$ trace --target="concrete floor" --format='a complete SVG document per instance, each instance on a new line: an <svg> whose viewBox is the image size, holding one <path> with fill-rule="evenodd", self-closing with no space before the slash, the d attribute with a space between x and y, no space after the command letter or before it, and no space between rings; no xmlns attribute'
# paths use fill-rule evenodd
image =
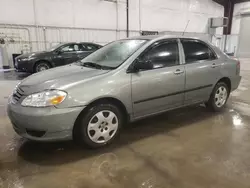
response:
<svg viewBox="0 0 250 188"><path fill-rule="evenodd" d="M250 188L250 79L250 60L243 60L241 73L243 77L240 88L231 95L226 109L221 113L212 113L202 106L189 107L137 122L126 127L116 143L103 149L90 150L77 146L72 142L48 143L41 143L31 142L21 138L14 133L6 113L6 107L7 97L17 82L16 79L22 79L24 75L18 76L14 73L1 73L0 80L0 178L0 187L9 188L40 188L49 187L72 188L101 188L112 187L117 188L121 187L128 188L221 188Z"/></svg>

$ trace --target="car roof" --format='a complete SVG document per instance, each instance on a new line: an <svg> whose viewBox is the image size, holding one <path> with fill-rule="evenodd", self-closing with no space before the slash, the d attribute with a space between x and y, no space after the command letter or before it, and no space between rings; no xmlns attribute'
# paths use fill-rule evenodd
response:
<svg viewBox="0 0 250 188"><path fill-rule="evenodd" d="M188 39L199 40L207 43L211 43L206 39L197 37L184 36L180 35L149 35L145 36L137 36L128 38L126 39L131 39L146 40L151 40L149 41L153 40L158 41L156 40L161 40L175 38L184 39Z"/></svg>
<svg viewBox="0 0 250 188"><path fill-rule="evenodd" d="M144 40L142 39L147 40L156 40L169 39L173 38L188 39L194 39L194 40L196 39L201 40L207 42L209 42L201 38L197 37L182 36L180 35L148 35L146 36L138 36L127 38L130 39L136 39L141 40L139 39Z"/></svg>
<svg viewBox="0 0 250 188"><path fill-rule="evenodd" d="M74 44L89 44L100 45L92 42L65 42L60 44L63 44L61 45Z"/></svg>

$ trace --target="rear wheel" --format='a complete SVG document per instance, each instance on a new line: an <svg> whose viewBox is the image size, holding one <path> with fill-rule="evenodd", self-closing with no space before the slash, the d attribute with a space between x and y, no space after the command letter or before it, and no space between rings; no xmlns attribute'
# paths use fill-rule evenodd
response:
<svg viewBox="0 0 250 188"><path fill-rule="evenodd" d="M228 88L227 84L223 82L218 82L214 88L209 100L205 105L214 111L221 111L225 105L229 96L230 93Z"/></svg>
<svg viewBox="0 0 250 188"><path fill-rule="evenodd" d="M34 72L39 72L47 70L51 68L50 64L48 62L42 61L40 62L39 62L35 65Z"/></svg>
<svg viewBox="0 0 250 188"><path fill-rule="evenodd" d="M74 137L79 143L79 141L83 144L89 146L87 147L96 148L101 147L110 143L114 141L114 140L117 136L123 123L122 115L119 109L119 108L112 104L97 104L89 109L86 113L87 114L82 114L74 130Z"/></svg>

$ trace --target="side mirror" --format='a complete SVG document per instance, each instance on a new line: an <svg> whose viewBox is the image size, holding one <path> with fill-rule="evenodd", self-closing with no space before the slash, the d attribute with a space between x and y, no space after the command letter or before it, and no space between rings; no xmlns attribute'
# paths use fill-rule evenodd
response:
<svg viewBox="0 0 250 188"><path fill-rule="evenodd" d="M153 65L152 67L152 64L150 60L142 60L138 59L135 63L134 65L134 69L137 73L139 70L147 70L152 69Z"/></svg>
<svg viewBox="0 0 250 188"><path fill-rule="evenodd" d="M147 70L152 69L153 66L150 60L146 60L136 59L133 64L128 70L127 72L130 73L135 73L140 71L141 70Z"/></svg>
<svg viewBox="0 0 250 188"><path fill-rule="evenodd" d="M60 55L62 52L59 50L55 50L54 53L58 55Z"/></svg>

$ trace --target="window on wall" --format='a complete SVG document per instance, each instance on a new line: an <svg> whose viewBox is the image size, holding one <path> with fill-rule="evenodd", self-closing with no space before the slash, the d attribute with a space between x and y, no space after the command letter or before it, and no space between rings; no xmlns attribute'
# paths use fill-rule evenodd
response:
<svg viewBox="0 0 250 188"><path fill-rule="evenodd" d="M168 42L164 42L154 47L144 54L142 58L143 61L147 61L151 63L152 65L152 69L162 68L165 67L174 66L179 64L179 54L178 43L175 41L170 41Z"/></svg>
<svg viewBox="0 0 250 188"><path fill-rule="evenodd" d="M184 49L185 57L186 64L187 63L191 63L203 60L212 60L216 59L216 56L214 52L205 44L201 42L194 40L182 40L182 44Z"/></svg>

